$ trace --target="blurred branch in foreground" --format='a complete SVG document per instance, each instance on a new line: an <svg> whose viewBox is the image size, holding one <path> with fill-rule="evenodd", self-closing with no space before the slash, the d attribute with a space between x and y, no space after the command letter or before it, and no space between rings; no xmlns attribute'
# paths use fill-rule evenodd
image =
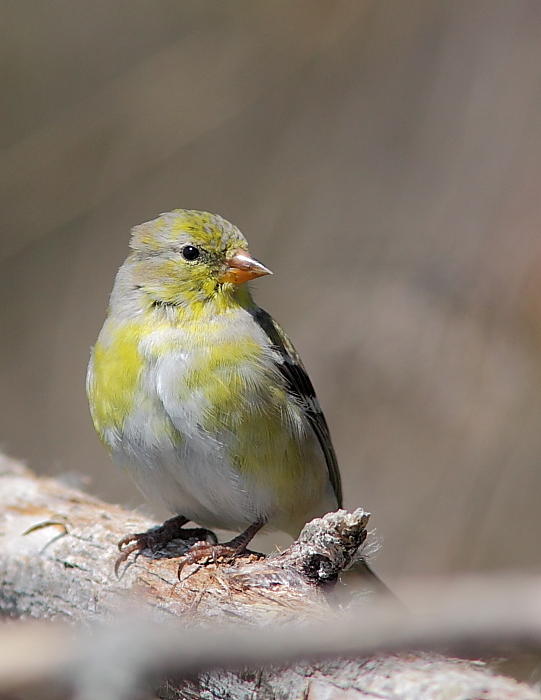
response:
<svg viewBox="0 0 541 700"><path fill-rule="evenodd" d="M435 698L445 691L445 698L505 698L541 699L541 694L527 686L493 674L482 664L437 655L435 651L473 656L512 653L524 649L541 652L541 578L471 579L450 583L415 583L401 587L411 609L408 613L387 596L354 595L339 616L333 609L337 591L323 585L348 566L366 535L367 515L360 509L351 514L343 511L309 523L297 541L282 554L262 560L249 556L232 565L211 564L178 583L176 561L168 551L153 559L141 557L117 580L113 574L114 542L127 531L149 528L150 521L92 498L55 480L38 479L15 462L0 460L0 561L4 572L0 608L5 616L68 620L84 627L21 622L0 629L0 693L29 692L32 698L68 697L118 700L138 698L164 678L174 679L160 686L159 697L304 697L315 698L352 697Z"/></svg>

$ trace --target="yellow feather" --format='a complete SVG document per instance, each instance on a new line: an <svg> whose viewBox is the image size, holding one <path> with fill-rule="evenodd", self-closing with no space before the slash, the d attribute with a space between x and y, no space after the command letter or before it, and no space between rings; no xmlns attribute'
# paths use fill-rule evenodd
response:
<svg viewBox="0 0 541 700"><path fill-rule="evenodd" d="M141 371L143 367L143 359L139 353L138 346L142 333L141 324L130 323L121 326L112 332L111 342L107 343L99 340L93 350L91 370L88 389L90 406L93 420L98 434L102 437L106 428L120 430L127 415L132 411Z"/></svg>

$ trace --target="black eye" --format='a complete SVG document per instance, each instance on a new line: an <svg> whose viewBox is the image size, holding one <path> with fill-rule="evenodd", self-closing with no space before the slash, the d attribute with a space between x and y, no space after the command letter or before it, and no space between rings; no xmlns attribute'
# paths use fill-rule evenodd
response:
<svg viewBox="0 0 541 700"><path fill-rule="evenodd" d="M185 259L189 261L193 261L197 259L200 255L200 250L196 247L191 245L187 245L182 248L182 254Z"/></svg>

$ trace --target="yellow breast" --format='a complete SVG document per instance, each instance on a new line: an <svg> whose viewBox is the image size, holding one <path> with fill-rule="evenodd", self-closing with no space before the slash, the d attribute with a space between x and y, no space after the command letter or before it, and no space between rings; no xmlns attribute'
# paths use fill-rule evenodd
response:
<svg viewBox="0 0 541 700"><path fill-rule="evenodd" d="M106 323L92 352L87 379L87 390L91 412L96 430L102 439L106 430L121 431L124 421L133 408L141 374L144 364L144 360L139 351L139 344L144 332L144 325L133 323L121 325L114 329Z"/></svg>

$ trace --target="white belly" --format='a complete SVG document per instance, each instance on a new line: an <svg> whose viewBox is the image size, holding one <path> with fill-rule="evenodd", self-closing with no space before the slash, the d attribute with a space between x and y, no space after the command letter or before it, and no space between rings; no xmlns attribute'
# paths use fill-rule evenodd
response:
<svg viewBox="0 0 541 700"><path fill-rule="evenodd" d="M149 414L131 418L122 438L112 452L114 460L127 469L144 496L155 506L162 507L175 514L181 514L203 526L233 530L240 530L259 519L264 519L272 522L279 508L279 504L274 502L273 493L268 489L243 477L231 464L227 454L226 445L215 440L211 442L188 438L180 445L174 445L170 437L163 435L160 440L156 440L156 418L149 420ZM154 422L153 435L145 435L145 428Z"/></svg>

